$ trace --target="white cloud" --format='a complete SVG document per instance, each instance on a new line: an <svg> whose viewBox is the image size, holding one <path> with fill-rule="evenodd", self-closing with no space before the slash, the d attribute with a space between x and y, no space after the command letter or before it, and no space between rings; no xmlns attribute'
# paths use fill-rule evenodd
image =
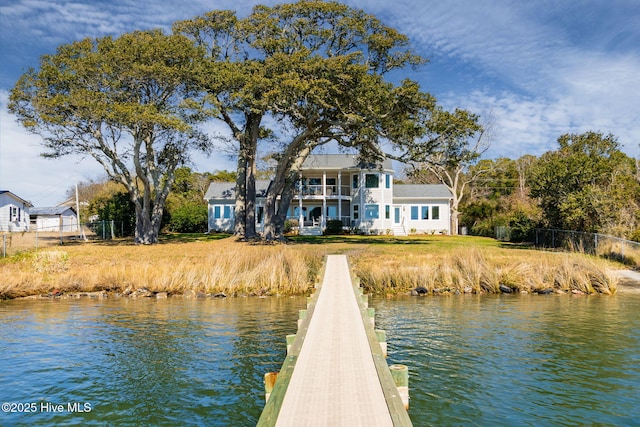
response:
<svg viewBox="0 0 640 427"><path fill-rule="evenodd" d="M0 94L0 189L11 191L19 196L29 200L37 206L54 206L63 201L67 190L71 188L77 180L93 179L105 174L93 159L84 159L77 156L58 160L46 159L40 156L42 150L40 137L27 133L6 108L8 93L3 90Z"/></svg>

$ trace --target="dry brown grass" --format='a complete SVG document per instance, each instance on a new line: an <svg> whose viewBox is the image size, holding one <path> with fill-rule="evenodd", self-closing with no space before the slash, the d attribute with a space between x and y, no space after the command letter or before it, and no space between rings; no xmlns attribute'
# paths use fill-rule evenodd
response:
<svg viewBox="0 0 640 427"><path fill-rule="evenodd" d="M616 292L617 280L607 272L609 268L605 262L582 254L564 254L512 249L464 247L453 251L442 250L439 254L429 253L385 253L383 262L375 261L376 254L366 253L357 258L354 263L355 274L359 276L363 285L371 292L379 294L391 294L408 292L417 287L424 287L428 293L483 293L500 292L500 285L506 286L515 292L526 292L531 293L552 290L556 291L612 294Z"/></svg>
<svg viewBox="0 0 640 427"><path fill-rule="evenodd" d="M0 298L11 298L29 295L45 294L55 289L64 292L86 292L98 290L107 290L117 292L144 288L152 292L183 293L189 289L199 293L224 293L228 295L275 294L290 295L304 293L314 282L322 262L322 253L286 245L251 245L226 239L218 241L164 244L151 246L83 244L23 253L0 264L0 273L2 280L0 287Z"/></svg>
<svg viewBox="0 0 640 427"><path fill-rule="evenodd" d="M368 292L379 294L401 294L422 286L430 293L483 293L500 292L500 285L506 286L517 292L566 291L579 291L587 293L615 293L617 281L606 273L610 267L601 260L582 254L551 253L502 246L491 239L447 236L425 236L402 239L383 237L345 237L310 240L300 239L292 245L255 245L237 242L231 239L166 243L152 246L138 246L125 242L72 244L22 253L0 261L0 298L11 298L48 293L57 290L66 293L104 290L122 293L140 289L171 294L192 293L238 295L289 295L306 293L314 283L321 269L324 255L330 253L347 253L354 271Z"/></svg>

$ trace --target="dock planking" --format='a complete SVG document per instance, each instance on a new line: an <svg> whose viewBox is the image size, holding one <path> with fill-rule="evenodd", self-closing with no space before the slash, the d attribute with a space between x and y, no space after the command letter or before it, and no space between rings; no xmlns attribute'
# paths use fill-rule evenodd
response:
<svg viewBox="0 0 640 427"><path fill-rule="evenodd" d="M327 259L322 282L310 302L306 314L302 316L298 330L257 426L408 426L412 425L388 367L367 310L358 290L354 285L346 256L342 255L330 255Z"/></svg>

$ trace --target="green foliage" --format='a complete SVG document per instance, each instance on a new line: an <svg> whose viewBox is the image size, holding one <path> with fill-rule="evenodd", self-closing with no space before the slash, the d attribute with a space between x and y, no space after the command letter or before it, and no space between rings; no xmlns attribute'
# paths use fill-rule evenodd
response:
<svg viewBox="0 0 640 427"><path fill-rule="evenodd" d="M533 241L534 233L536 226L535 220L528 216L527 213L522 210L516 210L512 215L509 221L510 235L510 240L513 242L522 242Z"/></svg>
<svg viewBox="0 0 640 427"><path fill-rule="evenodd" d="M343 232L343 224L341 220L328 220L326 224L325 234L327 235L331 235L342 234Z"/></svg>
<svg viewBox="0 0 640 427"><path fill-rule="evenodd" d="M124 192L117 192L110 195L106 195L100 196L90 202L89 211L94 213L97 217L97 221L113 221L115 225L114 233L120 237L133 236L135 232L135 223L136 219L135 206L132 202L128 193Z"/></svg>
<svg viewBox="0 0 640 427"><path fill-rule="evenodd" d="M277 161L265 207L265 236L269 239L276 238L289 205L294 178L301 164L314 148L331 141L358 151L362 160L371 161L379 160L385 145L404 159L422 156L434 146L438 137L457 140L477 130L477 117L462 110L449 113L436 106L435 97L421 91L417 83L407 79L396 85L383 77L391 71L423 64L426 60L414 54L405 35L383 24L379 19L360 10L336 1L299 1L275 6L256 6L247 18L237 18L233 12L213 11L195 19L176 23L173 31L190 37L206 50L208 62L199 77L216 117L227 125L239 145L236 223L236 234L250 234L248 216L243 206L256 197L251 191L258 139L267 136L275 139L281 148L271 157ZM277 119L268 121L270 128L265 130L265 116ZM428 134L425 142L420 142Z"/></svg>
<svg viewBox="0 0 640 427"><path fill-rule="evenodd" d="M640 242L640 229L638 229L629 235L629 240L637 242Z"/></svg>
<svg viewBox="0 0 640 427"><path fill-rule="evenodd" d="M637 180L633 179L633 161L621 152L615 136L592 132L581 134L563 135L557 140L560 148L543 154L532 171L531 196L539 199L540 205L544 212L544 222L547 227L578 231L599 232L615 230L620 227L628 229L636 228L627 219L634 217L629 211L629 207L637 212L640 193Z"/></svg>
<svg viewBox="0 0 640 427"><path fill-rule="evenodd" d="M208 225L208 213L206 204L203 202L198 202L188 201L173 209L170 213L170 218L167 226L170 231L184 233L203 233L207 231Z"/></svg>
<svg viewBox="0 0 640 427"><path fill-rule="evenodd" d="M284 234L287 234L299 228L299 221L297 220L291 219L287 219L284 224L284 231L283 229Z"/></svg>
<svg viewBox="0 0 640 427"><path fill-rule="evenodd" d="M87 39L59 46L55 54L41 56L39 69L31 69L18 80L10 95L9 109L27 129L41 136L45 156L55 158L71 154L90 155L103 167L110 178L124 186L136 208L136 243L156 243L162 217L164 204L177 167L188 160L192 150L207 151L209 140L196 126L208 117L202 106L202 94L195 78L204 63L204 52L185 36L164 34L159 30L129 32L116 38Z"/></svg>

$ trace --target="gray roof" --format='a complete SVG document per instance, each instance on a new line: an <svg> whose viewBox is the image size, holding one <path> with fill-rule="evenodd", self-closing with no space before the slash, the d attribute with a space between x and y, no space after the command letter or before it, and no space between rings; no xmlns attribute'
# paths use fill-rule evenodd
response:
<svg viewBox="0 0 640 427"><path fill-rule="evenodd" d="M370 164L364 165L359 163L358 160L357 155L353 154L315 154L313 155L309 155L302 166L302 171L309 170L344 169L376 169L380 167L380 164ZM385 159L382 164L383 168L389 170L393 169L391 160Z"/></svg>
<svg viewBox="0 0 640 427"><path fill-rule="evenodd" d="M442 184L394 184L393 189L393 198L440 198L440 199L444 198L448 199L452 198L452 194L446 186Z"/></svg>
<svg viewBox="0 0 640 427"><path fill-rule="evenodd" d="M20 197L8 190L0 190L0 194L2 194L6 193L14 198L19 200L22 201L25 205L30 207L33 206L29 201Z"/></svg>
<svg viewBox="0 0 640 427"><path fill-rule="evenodd" d="M75 215L75 209L71 207L67 206L58 206L54 207L34 207L29 209L29 214L34 216L41 215L62 215L70 211Z"/></svg>
<svg viewBox="0 0 640 427"><path fill-rule="evenodd" d="M235 200L235 182L211 182L204 197L205 200L216 199L222 199ZM257 197L264 197L271 181L265 180L256 180L256 189Z"/></svg>

